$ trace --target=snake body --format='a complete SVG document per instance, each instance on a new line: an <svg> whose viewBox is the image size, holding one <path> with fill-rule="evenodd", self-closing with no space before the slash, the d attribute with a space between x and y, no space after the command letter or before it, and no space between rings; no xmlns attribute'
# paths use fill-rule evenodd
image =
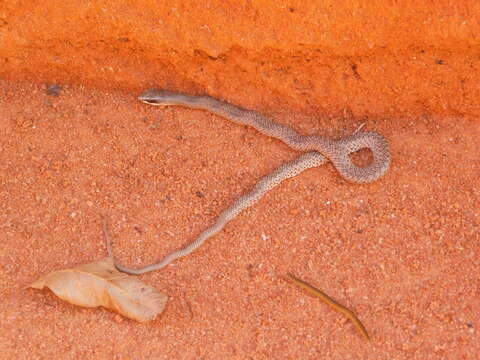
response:
<svg viewBox="0 0 480 360"><path fill-rule="evenodd" d="M267 192L285 180L295 176L309 168L319 166L330 160L345 179L355 183L369 183L384 175L390 166L391 159L388 144L384 137L376 132L358 132L338 140L333 140L320 136L303 136L288 126L277 123L252 110L246 110L226 102L218 100L209 96L193 96L162 90L150 90L139 96L139 100L147 104L163 106L174 105L209 111L239 124L252 126L263 134L277 138L296 150L301 151L309 151L296 159L280 167L272 173L262 178L251 191L238 199L228 208L221 213L214 224L199 235L197 239L184 248L172 253L159 262L139 269L128 268L114 261L116 268L126 273L137 275L160 269L181 257L188 255L202 245L207 239L221 231L225 225L242 211L255 203ZM365 167L357 167L348 155L363 148L369 148L373 154L373 162ZM113 257L109 240L107 240L108 253Z"/></svg>

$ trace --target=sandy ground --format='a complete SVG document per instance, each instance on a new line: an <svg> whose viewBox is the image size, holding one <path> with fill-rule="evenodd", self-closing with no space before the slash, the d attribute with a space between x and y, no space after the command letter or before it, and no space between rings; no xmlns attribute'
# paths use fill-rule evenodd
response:
<svg viewBox="0 0 480 360"><path fill-rule="evenodd" d="M366 186L346 183L330 165L312 169L278 186L193 254L160 271L141 276L142 280L171 297L163 316L143 326L103 309L84 309L67 304L48 292L23 288L45 273L103 258L106 254L102 236L101 213L109 217L117 255L125 265L140 266L154 261L194 239L223 209L275 168L299 155L283 143L205 112L176 108L160 109L141 104L133 93L107 93L91 88L65 87L58 96L48 95L45 85L0 82L0 295L0 358L9 359L468 359L478 359L480 320L480 218L479 155L480 121L464 116L366 119L367 129L382 132L391 144L393 164L385 178ZM280 102L264 113L307 134L324 134L336 137L351 133L361 121L347 118L333 118L292 111ZM281 279L289 271L318 287L357 313L373 339L366 343L351 323L316 299Z"/></svg>

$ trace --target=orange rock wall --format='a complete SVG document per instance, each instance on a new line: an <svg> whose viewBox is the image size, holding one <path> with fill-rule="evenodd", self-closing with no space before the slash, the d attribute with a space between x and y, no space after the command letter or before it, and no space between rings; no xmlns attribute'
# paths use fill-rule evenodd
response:
<svg viewBox="0 0 480 360"><path fill-rule="evenodd" d="M282 105L297 110L333 116L384 118L401 118L421 115L480 116L480 4L478 0L396 1L392 0L354 1L230 1L220 0L198 1L144 1L140 0L90 1L30 1L4 0L0 5L0 77L9 80L21 80L65 84L78 84L107 89L117 88L136 94L143 89L156 86L188 92L206 92L245 106L268 112L271 107Z"/></svg>

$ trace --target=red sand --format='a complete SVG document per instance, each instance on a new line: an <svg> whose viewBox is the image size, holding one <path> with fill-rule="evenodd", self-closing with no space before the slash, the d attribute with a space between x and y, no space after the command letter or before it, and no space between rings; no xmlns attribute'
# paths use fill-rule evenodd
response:
<svg viewBox="0 0 480 360"><path fill-rule="evenodd" d="M368 185L348 184L328 165L305 172L268 193L257 205L241 214L198 251L160 271L142 276L143 280L171 297L162 317L144 326L102 309L83 309L64 303L49 292L21 289L46 272L100 259L105 256L100 213L109 214L117 254L125 265L145 265L192 240L218 213L276 167L298 155L282 143L208 113L178 108L159 109L138 102L133 94L113 93L68 86L57 97L47 96L45 86L1 83L0 111L4 132L1 140L0 175L1 272L0 337L3 358L219 359L323 358L336 359L474 359L480 350L478 331L480 326L478 270L480 266L478 159L479 122L465 117L398 119L366 124L384 134L390 141L393 159L392 168L383 179ZM371 334L372 342L365 342L350 322L311 296L279 278L289 271L313 284L356 312ZM269 116L294 126L292 118L303 125L303 133L327 133L337 136L351 132L358 124L330 126L328 121L311 116L288 113L279 102Z"/></svg>
<svg viewBox="0 0 480 360"><path fill-rule="evenodd" d="M3 0L0 4L0 242L0 359L416 359L477 359L480 352L480 213L480 85L480 4L478 0L313 2L305 0L277 1L185 1L97 0L77 2ZM194 254L142 279L171 297L163 316L148 325L137 324L103 309L83 309L64 303L50 293L22 289L44 273L104 258L101 213L109 216L117 254L125 265L141 267L192 241L227 206L275 168L299 155L278 141L205 112L176 108L158 109L138 102L136 95L155 86L191 93L206 93L261 112L304 133L338 137L352 132L361 123L384 134L391 144L393 164L385 178L368 185L348 184L328 165L308 171L272 190L262 201L238 217ZM313 284L356 312L373 339L366 343L353 325L326 305L279 278L288 271ZM65 86L58 97L46 95L47 83Z"/></svg>

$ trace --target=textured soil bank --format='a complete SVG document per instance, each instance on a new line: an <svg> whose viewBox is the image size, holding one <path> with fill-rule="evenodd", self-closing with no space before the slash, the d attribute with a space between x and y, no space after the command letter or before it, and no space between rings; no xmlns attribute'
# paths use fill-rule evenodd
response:
<svg viewBox="0 0 480 360"><path fill-rule="evenodd" d="M478 54L480 27L478 1L394 2L379 1L312 4L306 1L268 3L215 1L202 2L168 1L169 6L140 1L49 2L22 2L7 0L0 4L0 324L0 358L37 359L220 359L474 359L480 351L479 218L480 58ZM101 309L84 309L65 304L50 293L21 289L44 273L105 257L100 214L109 216L117 256L130 267L149 263L187 243L212 222L223 209L275 168L299 155L282 143L204 112L176 108L158 109L137 102L138 92L154 86L194 93L203 92L259 111L304 133L338 137L352 132L361 123L384 134L391 144L393 163L388 175L371 185L353 185L342 180L330 165L311 170L282 184L241 215L194 254L142 279L171 297L162 317L144 326ZM322 289L358 314L373 338L365 343L352 324L323 304L279 278L288 271Z"/></svg>

